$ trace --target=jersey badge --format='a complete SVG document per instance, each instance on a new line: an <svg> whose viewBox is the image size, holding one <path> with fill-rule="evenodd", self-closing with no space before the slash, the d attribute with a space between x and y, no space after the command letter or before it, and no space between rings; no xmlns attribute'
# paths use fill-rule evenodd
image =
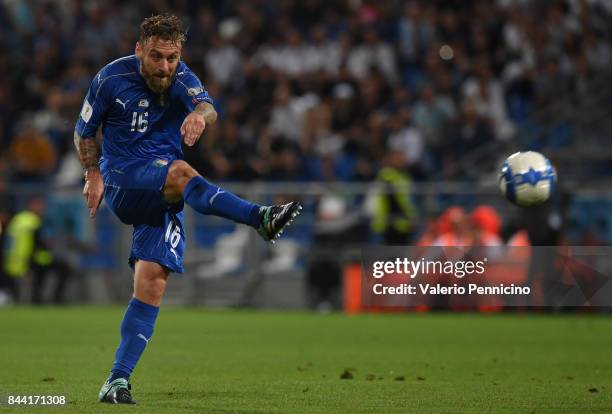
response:
<svg viewBox="0 0 612 414"><path fill-rule="evenodd" d="M153 165L156 167L160 168L165 167L168 163L168 161L164 159L158 159L154 161L153 160Z"/></svg>
<svg viewBox="0 0 612 414"><path fill-rule="evenodd" d="M82 107L80 115L86 124L90 119L92 115L93 109L87 99L85 99L85 100Z"/></svg>
<svg viewBox="0 0 612 414"><path fill-rule="evenodd" d="M194 88L189 88L187 91L189 96L194 96L202 93L203 92L203 88L201 87L192 87Z"/></svg>

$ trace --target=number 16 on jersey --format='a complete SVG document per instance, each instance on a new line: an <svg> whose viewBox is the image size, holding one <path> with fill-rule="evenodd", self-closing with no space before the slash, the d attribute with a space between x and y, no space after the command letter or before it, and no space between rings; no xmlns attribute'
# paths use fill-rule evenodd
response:
<svg viewBox="0 0 612 414"><path fill-rule="evenodd" d="M131 130L132 132L137 131L142 133L145 132L148 126L148 112L145 112L139 113L135 111L133 113L131 126Z"/></svg>

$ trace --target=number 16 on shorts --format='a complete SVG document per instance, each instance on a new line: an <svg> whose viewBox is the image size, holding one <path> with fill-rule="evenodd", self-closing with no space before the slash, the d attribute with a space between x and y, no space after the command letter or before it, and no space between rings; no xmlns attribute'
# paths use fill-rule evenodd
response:
<svg viewBox="0 0 612 414"><path fill-rule="evenodd" d="M176 249L179 244L181 240L181 230L179 225L172 219L168 224L165 234L165 242L170 245L170 250L176 257L177 255Z"/></svg>

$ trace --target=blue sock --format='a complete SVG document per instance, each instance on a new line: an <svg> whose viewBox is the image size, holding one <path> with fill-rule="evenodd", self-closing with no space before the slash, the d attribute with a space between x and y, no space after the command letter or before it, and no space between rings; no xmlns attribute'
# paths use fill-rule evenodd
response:
<svg viewBox="0 0 612 414"><path fill-rule="evenodd" d="M236 222L251 225L249 226L258 227L260 222L259 211L260 206L256 204L243 200L232 193L222 189L210 183L201 176L196 176L189 181L186 186L183 193L185 202L198 212L209 215L214 215L230 219Z"/></svg>
<svg viewBox="0 0 612 414"><path fill-rule="evenodd" d="M128 379L137 363L153 333L155 321L159 311L159 307L147 304L133 297L129 303L121 325L121 341L116 353L111 375L108 381L112 381L117 378L124 378Z"/></svg>
<svg viewBox="0 0 612 414"><path fill-rule="evenodd" d="M120 370L113 370L115 371L111 371L111 374L108 380L108 382L111 382L118 378L125 378L127 381L129 378L130 374Z"/></svg>

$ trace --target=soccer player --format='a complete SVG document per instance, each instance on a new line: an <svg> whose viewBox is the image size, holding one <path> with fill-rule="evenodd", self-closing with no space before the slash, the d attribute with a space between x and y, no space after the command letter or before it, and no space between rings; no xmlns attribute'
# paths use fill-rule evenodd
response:
<svg viewBox="0 0 612 414"><path fill-rule="evenodd" d="M277 206L260 206L244 200L206 180L182 159L181 140L190 147L196 143L207 125L213 124L218 118L211 99L198 78L181 59L181 51L185 38L180 19L172 15L155 15L144 20L140 27L140 36L133 55L118 59L105 66L92 80L75 127L74 140L85 174L84 194L90 216L94 217L103 196L110 207L122 222L133 226L133 239L129 263L134 269L134 292L121 323L121 339L110 376L100 390L99 400L107 403L134 404L130 391L129 377L151 338L169 273L184 271L182 263L185 239L182 209L185 203L200 213L216 215L254 227L265 241L273 241L302 209L297 201ZM100 125L103 137L101 159L98 155L95 137Z"/></svg>

